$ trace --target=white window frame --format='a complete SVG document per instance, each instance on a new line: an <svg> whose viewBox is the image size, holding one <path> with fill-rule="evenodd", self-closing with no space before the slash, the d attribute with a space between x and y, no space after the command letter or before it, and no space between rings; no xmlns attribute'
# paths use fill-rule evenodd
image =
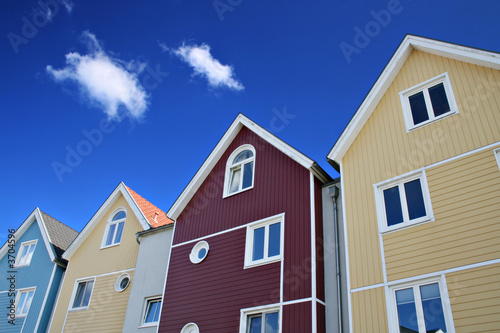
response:
<svg viewBox="0 0 500 333"><path fill-rule="evenodd" d="M84 278L75 280L75 282L72 294L69 305L69 311L78 311L87 310L89 307L91 303L94 290L96 282L96 278L94 277L87 277L89 278ZM85 282L89 282L92 281L93 283L92 287L92 291L91 291L88 304L85 306L78 307L74 307L74 303L79 284Z"/></svg>
<svg viewBox="0 0 500 333"><path fill-rule="evenodd" d="M193 322L191 322L187 324L181 329L180 333L198 333L200 332L199 328L197 324Z"/></svg>
<svg viewBox="0 0 500 333"><path fill-rule="evenodd" d="M162 305L161 303L160 306L160 313L158 319L158 321L154 322L150 322L148 323L146 322L147 312L149 308L149 304L153 302L159 301L160 303L164 302L161 295L156 295L158 296L153 296L145 298L143 309L143 313L140 327L146 327L157 326L159 322L161 315L161 309Z"/></svg>
<svg viewBox="0 0 500 333"><path fill-rule="evenodd" d="M380 183L374 184L375 196L379 230L381 233L385 233L406 228L409 227L420 224L435 221L434 217L432 207L425 170L421 169ZM406 201L406 194L403 188L404 184L417 179L420 179L426 214L427 215L413 220L409 219L408 207ZM385 202L383 192L384 190L395 186L399 187L400 198L402 206L403 218L403 222L389 227L387 223Z"/></svg>
<svg viewBox="0 0 500 333"><path fill-rule="evenodd" d="M121 242L123 238L124 230L125 232L126 220L128 214L127 210L123 207L121 207L116 209L109 215L104 234L101 245L101 249L103 249L120 245ZM112 243L106 246L106 242L111 225L117 225L114 230L114 234ZM116 233L118 229L118 225L123 222L125 224L124 225L120 241L115 243ZM126 216L125 218L114 221L112 221L115 215L119 213L121 211L125 212Z"/></svg>
<svg viewBox="0 0 500 333"><path fill-rule="evenodd" d="M456 101L452 88L448 73L446 72L419 84L403 91L399 93L401 101L407 133L411 131L442 119L459 113L458 107ZM434 116L431 100L429 94L428 89L441 83L443 84L450 108L450 111L444 114L438 116ZM426 106L429 118L428 120L415 125L413 123L413 117L409 101L409 97L420 92L423 92Z"/></svg>
<svg viewBox="0 0 500 333"><path fill-rule="evenodd" d="M284 213L273 216L247 224L247 227L245 252L244 269L249 268L267 264L280 261L283 259L284 243ZM269 257L267 255L269 239L269 225L277 223L280 222L280 254L275 256ZM264 258L259 260L252 260L253 253L254 235L254 230L261 227L266 227L265 231L264 242Z"/></svg>
<svg viewBox="0 0 500 333"><path fill-rule="evenodd" d="M131 282L132 282L129 274L127 273L122 273L117 279L114 286L115 287L115 291L120 293L124 291L130 286ZM121 287L121 283L124 279L128 279L128 282L125 288L122 289Z"/></svg>
<svg viewBox="0 0 500 333"><path fill-rule="evenodd" d="M226 164L225 178L224 185L223 198L231 196L253 189L255 180L256 151L254 147L249 144L245 144L235 149L229 157ZM240 189L234 192L229 193L231 182L232 171L235 167L232 162L237 155L244 150L249 150L253 152L253 157L249 158L238 163L236 166L241 166L252 161L253 161L252 174L252 183L249 187L242 189L243 179L243 168L241 168L240 178Z"/></svg>
<svg viewBox="0 0 500 333"><path fill-rule="evenodd" d="M447 331L447 333L455 333L455 330L452 313L446 282L444 274L440 276L407 282L405 283L392 285L387 287L388 301L389 333L399 333L399 321L397 309L396 291L404 289L413 288L418 321L420 331L425 333L425 324L422 307L422 301L419 286L438 283L440 295Z"/></svg>
<svg viewBox="0 0 500 333"><path fill-rule="evenodd" d="M279 320L279 327L278 332L281 333L282 331L282 306L276 305L270 306L262 306L253 308L243 309L240 310L240 328L239 333L247 333L248 327L247 327L249 315L250 316L257 314L263 314L267 313L278 312Z"/></svg>
<svg viewBox="0 0 500 333"><path fill-rule="evenodd" d="M36 245L38 240L32 240L30 241L22 242L19 250L19 255L17 255L15 265L16 268L25 267L29 266L31 262L33 256L36 249ZM24 250L27 246L28 248L27 257L24 261L23 259L22 254ZM29 250L29 248L32 244L34 247L33 251L30 255Z"/></svg>
<svg viewBox="0 0 500 333"><path fill-rule="evenodd" d="M17 290L15 301L16 311L16 318L24 318L28 316L30 308L33 303L36 287L29 287L31 288L26 288ZM19 312L18 305L22 294L27 293L31 293L29 292L33 292L33 294L31 302L29 307L26 312L27 313L21 314Z"/></svg>
<svg viewBox="0 0 500 333"><path fill-rule="evenodd" d="M495 149L493 150L495 155L495 157L500 171L500 148Z"/></svg>

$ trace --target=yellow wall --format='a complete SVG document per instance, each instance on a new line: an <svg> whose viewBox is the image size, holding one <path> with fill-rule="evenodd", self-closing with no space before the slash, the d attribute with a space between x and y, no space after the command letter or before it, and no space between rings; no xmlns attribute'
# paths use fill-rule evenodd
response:
<svg viewBox="0 0 500 333"><path fill-rule="evenodd" d="M387 332L387 326L388 328L384 288L376 288L352 293L353 329L352 327L352 332L366 333L383 332Z"/></svg>
<svg viewBox="0 0 500 333"><path fill-rule="evenodd" d="M70 259L51 326L50 332L61 332L63 327L68 307L75 284L75 280L83 278L130 269L135 267L139 246L136 241L135 236L136 232L143 230L139 222L123 196L120 196L103 217L92 232ZM102 332L121 332L128 299L128 294L130 287L122 293L117 293L114 289L114 284L120 273L97 278L95 287L89 309L67 314L65 332L74 332L72 328L68 331L67 327L78 327L83 332L92 332L93 323L81 319L87 316L97 316L108 299L110 308L123 314L122 318L115 314L114 320L106 321L111 325L104 330L95 330ZM110 214L119 207L124 207L127 211L127 216L120 245L107 248L100 249L106 226ZM101 290L105 292L105 296L97 295ZM94 296L98 296L97 300L94 304ZM127 272L132 276L134 271Z"/></svg>
<svg viewBox="0 0 500 333"><path fill-rule="evenodd" d="M373 184L500 141L500 71L490 69L417 51L413 51L360 133L342 160L343 183L346 206L345 213L348 237L351 285L352 289L384 282ZM432 204L437 221L433 224L441 228L453 218L453 211L447 211L447 205L454 201L455 208L472 209L478 205L469 205L474 198L467 196L468 189L480 193L481 201L493 204L498 201L498 186L493 184L490 192L481 192L477 185L471 188L459 186L462 181L470 186L471 177L479 177L486 182L494 177L494 156L491 150L477 157L478 163L487 165L469 165L469 173L464 165L454 180L453 189L460 188L461 197L456 197L457 192L447 192L448 183L439 184L443 175L453 178L455 162L427 171ZM448 72L455 97L458 105L459 113L407 133L404 121L399 92L439 75ZM417 274L402 266L409 264L407 256L398 257L393 238L399 236L409 238L410 234L428 232L429 224L398 231L384 237L390 254L389 262L391 279ZM438 250L435 256L431 253L426 257L427 263L438 267L443 261ZM490 257L486 254L472 252L472 257L467 262L479 261ZM463 235L449 236L447 242L455 248ZM493 213L483 215L483 219L499 217ZM457 257L448 266L461 265ZM422 272L424 264L415 263ZM494 243L490 249L484 252L495 250ZM483 239L478 233L475 239ZM485 220L481 227L487 228Z"/></svg>
<svg viewBox="0 0 500 333"><path fill-rule="evenodd" d="M449 274L446 277L450 300L452 310L456 329L456 333L489 332L500 332L500 264L490 265Z"/></svg>

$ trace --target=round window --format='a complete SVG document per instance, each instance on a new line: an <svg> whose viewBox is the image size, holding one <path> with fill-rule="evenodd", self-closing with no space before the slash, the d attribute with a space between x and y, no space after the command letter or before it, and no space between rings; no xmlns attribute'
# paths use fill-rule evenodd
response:
<svg viewBox="0 0 500 333"><path fill-rule="evenodd" d="M195 264L197 264L201 262L205 259L207 255L209 250L209 246L207 242L205 241L199 241L193 248L191 252L189 257L191 262Z"/></svg>
<svg viewBox="0 0 500 333"><path fill-rule="evenodd" d="M198 326L194 323L188 323L182 328L181 333L198 333L200 332Z"/></svg>
<svg viewBox="0 0 500 333"><path fill-rule="evenodd" d="M115 289L117 292L121 292L123 291L129 286L130 282L130 278L129 274L125 273L121 275L120 275L115 284Z"/></svg>

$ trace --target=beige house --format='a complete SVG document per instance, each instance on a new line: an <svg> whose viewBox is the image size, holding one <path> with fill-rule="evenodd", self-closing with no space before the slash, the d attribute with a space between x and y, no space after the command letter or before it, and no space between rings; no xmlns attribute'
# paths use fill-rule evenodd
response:
<svg viewBox="0 0 500 333"><path fill-rule="evenodd" d="M69 262L59 293L55 309L50 322L49 332L110 332L122 332L131 288L129 286L134 284L134 277L137 257L139 250L139 243L136 239L136 233L172 223L160 209L150 203L121 182L62 256ZM153 307L145 307L145 311ZM164 275L161 279L163 285Z"/></svg>
<svg viewBox="0 0 500 333"><path fill-rule="evenodd" d="M341 173L346 250L349 322L351 332L500 332L500 54L424 38L408 35L404 39L329 154L328 159Z"/></svg>

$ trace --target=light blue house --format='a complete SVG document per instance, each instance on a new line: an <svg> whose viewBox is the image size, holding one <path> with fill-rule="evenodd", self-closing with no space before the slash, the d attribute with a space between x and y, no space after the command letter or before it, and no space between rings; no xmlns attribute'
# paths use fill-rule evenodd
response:
<svg viewBox="0 0 500 333"><path fill-rule="evenodd" d="M61 280L67 263L61 256L66 249L79 233L36 208L0 249L0 332L4 333L11 332L46 332Z"/></svg>

